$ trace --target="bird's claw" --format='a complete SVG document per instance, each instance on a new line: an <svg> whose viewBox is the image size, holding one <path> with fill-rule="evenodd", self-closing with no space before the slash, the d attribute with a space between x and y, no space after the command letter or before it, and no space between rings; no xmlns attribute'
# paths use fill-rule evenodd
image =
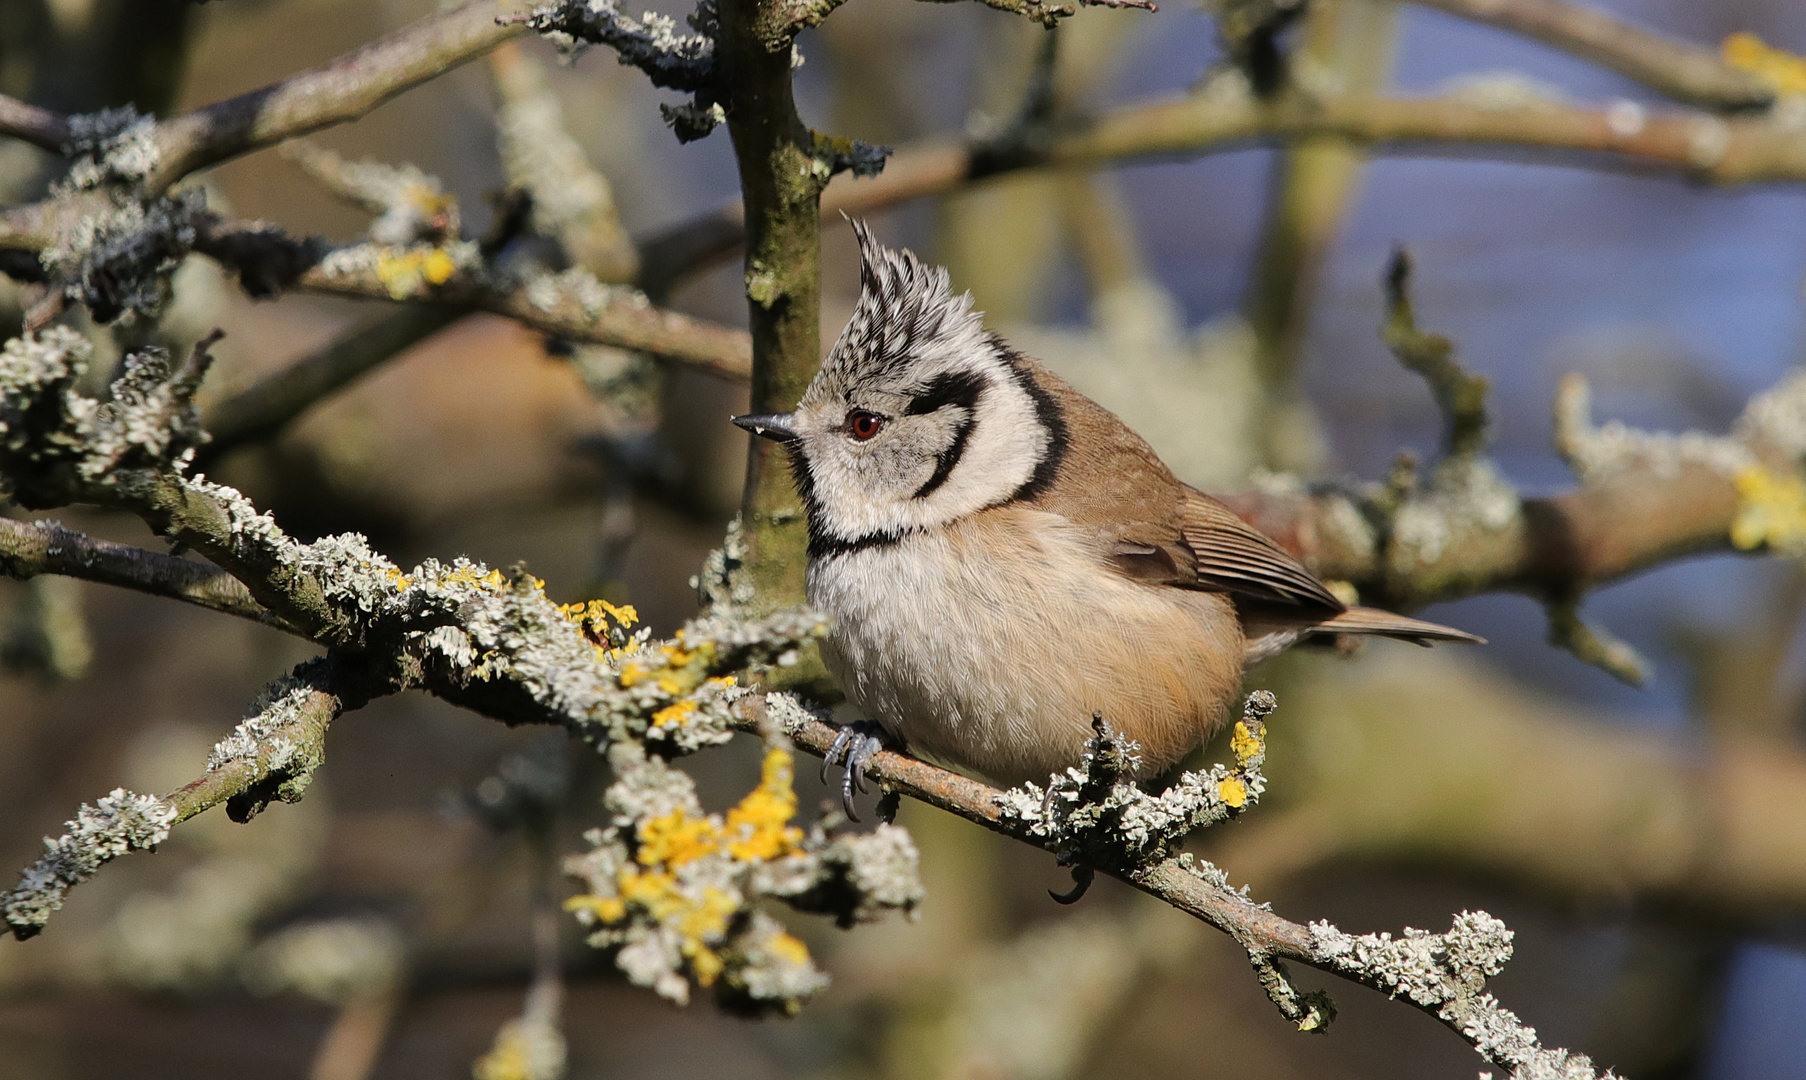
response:
<svg viewBox="0 0 1806 1080"><path fill-rule="evenodd" d="M854 796L866 792L866 769L873 756L885 747L878 733L883 730L873 723L861 721L843 727L824 756L821 777L826 782L829 768L837 763L844 766L841 789L844 811L850 820L856 822L861 820L855 809Z"/></svg>
<svg viewBox="0 0 1806 1080"><path fill-rule="evenodd" d="M1068 893L1062 894L1049 890L1050 897L1056 902L1063 905L1071 905L1076 903L1084 896L1095 879L1095 870L1088 866L1080 865L1072 868L1073 887Z"/></svg>

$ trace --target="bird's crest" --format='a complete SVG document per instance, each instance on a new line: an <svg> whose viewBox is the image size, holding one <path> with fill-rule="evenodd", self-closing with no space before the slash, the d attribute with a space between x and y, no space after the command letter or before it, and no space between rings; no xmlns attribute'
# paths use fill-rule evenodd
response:
<svg viewBox="0 0 1806 1080"><path fill-rule="evenodd" d="M911 251L886 248L875 239L866 223L851 219L861 250L861 293L850 320L824 364L824 374L849 386L869 380L892 383L907 372L924 378L944 371L962 361L991 352L981 314L973 311L971 293L953 294L947 269L925 265Z"/></svg>

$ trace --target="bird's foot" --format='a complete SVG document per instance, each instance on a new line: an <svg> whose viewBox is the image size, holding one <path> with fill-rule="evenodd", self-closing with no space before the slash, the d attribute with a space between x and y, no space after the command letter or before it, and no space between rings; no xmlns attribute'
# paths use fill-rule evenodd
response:
<svg viewBox="0 0 1806 1080"><path fill-rule="evenodd" d="M844 766L841 789L844 809L848 818L856 823L861 820L855 810L854 796L866 792L865 775L866 768L872 757L885 748L880 725L867 721L860 721L842 727L835 741L824 756L821 777L826 782L829 768L837 763Z"/></svg>

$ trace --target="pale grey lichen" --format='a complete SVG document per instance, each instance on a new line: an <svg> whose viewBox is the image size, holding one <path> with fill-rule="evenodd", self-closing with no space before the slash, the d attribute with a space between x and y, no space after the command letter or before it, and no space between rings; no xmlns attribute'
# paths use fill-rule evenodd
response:
<svg viewBox="0 0 1806 1080"><path fill-rule="evenodd" d="M0 353L0 474L1 482L26 505L47 505L70 501L83 488L101 487L117 481L122 470L169 469L207 438L191 401L211 359L202 348L182 367L173 367L165 351L152 347L127 356L105 402L91 398L74 389L93 356L88 339L66 328L54 327L7 341Z"/></svg>
<svg viewBox="0 0 1806 1080"><path fill-rule="evenodd" d="M1700 170L1709 170L1722 163L1731 145L1732 135L1730 127L1722 120L1709 114L1701 113L1694 116L1689 122L1686 134L1688 163Z"/></svg>
<svg viewBox="0 0 1806 1080"><path fill-rule="evenodd" d="M722 546L711 551L705 561L702 571L689 579L690 587L696 591L703 610L713 614L728 615L746 608L755 597L754 585L741 571L748 554L741 517L737 514L729 522Z"/></svg>
<svg viewBox="0 0 1806 1080"><path fill-rule="evenodd" d="M268 793L244 807L247 812L234 816L247 817L261 809L271 797L294 803L302 797L323 760L325 720L329 720L337 706L323 703L318 683L299 670L296 674L273 683L253 706L253 714L212 748L205 767L210 774L245 762L252 765L260 784Z"/></svg>
<svg viewBox="0 0 1806 1080"><path fill-rule="evenodd" d="M44 838L45 853L24 873L19 883L0 902L0 912L16 938L31 937L42 930L52 913L61 908L68 889L88 879L106 863L130 852L153 848L167 838L178 810L165 799L117 788L93 805L83 804L74 819L66 823L67 832L57 839Z"/></svg>
<svg viewBox="0 0 1806 1080"><path fill-rule="evenodd" d="M461 227L458 202L444 190L443 181L411 164L396 165L366 160L348 160L330 150L303 140L286 144L282 152L330 192L377 215L366 235L377 245L404 247L422 242L434 243L459 237Z"/></svg>
<svg viewBox="0 0 1806 1080"><path fill-rule="evenodd" d="M580 267L573 267L557 273L538 273L528 278L523 285L523 292L529 303L542 312L554 314L569 305L575 305L586 317L594 318L612 311L650 309L651 302L642 292L629 286L603 283L592 273Z"/></svg>
<svg viewBox="0 0 1806 1080"><path fill-rule="evenodd" d="M1634 429L1614 420L1600 427L1592 424L1590 387L1580 375L1568 374L1559 383L1554 406L1554 442L1558 452L1579 480L1588 484L1630 467L1647 469L1660 479L1674 478L1686 464L1703 466L1731 478L1756 460L1742 440L1690 431L1679 434L1655 433Z"/></svg>
<svg viewBox="0 0 1806 1080"><path fill-rule="evenodd" d="M110 323L121 315L150 316L160 312L169 297L169 279L194 247L202 225L208 220L205 193L198 188L150 198L112 191L109 208L80 215L59 232L38 257L54 284L70 297L87 305L97 322Z"/></svg>
<svg viewBox="0 0 1806 1080"><path fill-rule="evenodd" d="M1435 563L1465 536L1499 532L1518 520L1522 497L1499 473L1495 465L1487 458L1463 456L1449 458L1432 471L1429 485L1406 500L1393 514L1388 558L1404 574L1413 567Z"/></svg>
<svg viewBox="0 0 1806 1080"><path fill-rule="evenodd" d="M562 107L536 61L520 53L506 63L492 67L503 101L495 119L502 162L511 183L531 195L531 223L537 234L557 240L573 264L612 281L630 281L637 275L638 255L619 218L612 187L606 175L592 166L565 124Z"/></svg>
<svg viewBox="0 0 1806 1080"><path fill-rule="evenodd" d="M1484 1058L1512 1070L1519 1080L1606 1080L1611 1072L1600 1073L1585 1056L1560 1049L1543 1049L1534 1031L1483 990L1486 979L1500 972L1511 955L1513 934L1502 922L1484 912L1463 912L1455 918L1451 931L1441 934L1408 928L1397 937L1387 933L1352 936L1323 921L1310 924L1313 959L1320 964L1380 990L1435 1011L1439 1017L1457 1027Z"/></svg>
<svg viewBox="0 0 1806 1080"><path fill-rule="evenodd" d="M1766 392L1752 398L1733 427L1733 436L1741 441L1775 451L1794 461L1806 460L1806 373L1795 372Z"/></svg>
<svg viewBox="0 0 1806 1080"><path fill-rule="evenodd" d="M131 105L68 117L68 136L62 148L65 155L73 159L69 172L56 188L59 193L95 189L109 182L135 186L147 178L160 162L161 152L155 138L156 117L141 114Z"/></svg>
<svg viewBox="0 0 1806 1080"><path fill-rule="evenodd" d="M1558 85L1514 71L1490 71L1462 75L1450 81L1445 91L1448 100L1486 111L1508 112L1559 108L1569 100L1569 95Z"/></svg>
<svg viewBox="0 0 1806 1080"><path fill-rule="evenodd" d="M706 136L726 116L720 106L715 39L719 28L714 0L702 0L686 19L694 34L678 34L674 19L648 10L638 20L621 13L616 0L563 0L534 10L526 24L572 51L584 44L603 44L615 49L619 63L640 68L655 86L690 93L693 99L680 108L661 107L680 141L687 142Z"/></svg>
<svg viewBox="0 0 1806 1080"><path fill-rule="evenodd" d="M326 1004L341 1006L350 1001L397 987L407 963L404 936L390 919L371 916L356 916L298 923L285 927L258 945L245 957L242 976L246 985L257 994L293 993Z"/></svg>
<svg viewBox="0 0 1806 1080"><path fill-rule="evenodd" d="M1204 771L1187 771L1156 796L1129 780L1139 769L1139 744L1116 733L1100 718L1094 722L1095 734L1087 742L1080 764L1052 777L1047 787L1029 783L1003 791L995 798L1004 821L1025 826L1028 832L1066 863L1095 867L1132 869L1167 856L1175 843L1194 830L1221 822L1256 803L1264 790L1264 719L1277 705L1272 693L1260 690L1248 696L1231 741L1237 764L1216 764Z"/></svg>

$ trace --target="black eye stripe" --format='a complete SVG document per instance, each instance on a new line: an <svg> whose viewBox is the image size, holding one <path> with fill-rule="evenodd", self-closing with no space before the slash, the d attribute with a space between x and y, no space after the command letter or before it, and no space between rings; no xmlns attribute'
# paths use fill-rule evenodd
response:
<svg viewBox="0 0 1806 1080"><path fill-rule="evenodd" d="M937 377L923 390L915 395L904 411L906 415L927 415L949 405L957 405L973 411L980 397L990 384L989 379L983 372L969 370L943 374Z"/></svg>

